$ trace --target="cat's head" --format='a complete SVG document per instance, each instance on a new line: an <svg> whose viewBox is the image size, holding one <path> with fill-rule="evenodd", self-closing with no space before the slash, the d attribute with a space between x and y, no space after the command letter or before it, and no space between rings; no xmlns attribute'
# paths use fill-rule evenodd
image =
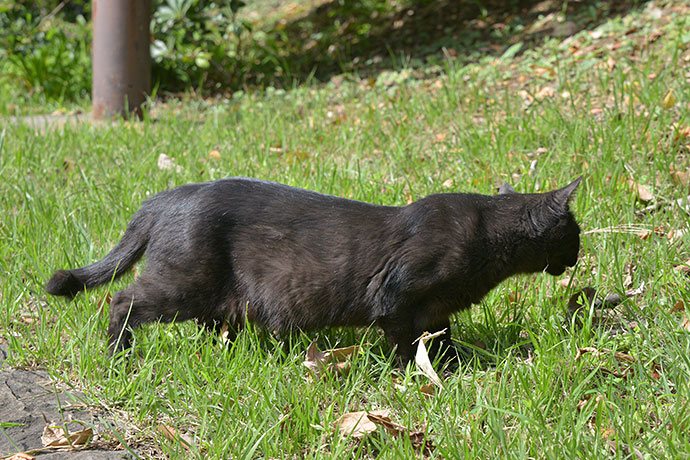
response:
<svg viewBox="0 0 690 460"><path fill-rule="evenodd" d="M535 271L544 270L548 273L555 276L562 274L567 267L572 267L577 263L580 244L580 228L569 208L569 202L582 177L579 177L570 184L560 189L541 194L521 195L527 197L525 210L524 223L528 228L538 246L538 250L533 252L529 258L529 271ZM515 194L515 190L506 183L499 190L499 194Z"/></svg>

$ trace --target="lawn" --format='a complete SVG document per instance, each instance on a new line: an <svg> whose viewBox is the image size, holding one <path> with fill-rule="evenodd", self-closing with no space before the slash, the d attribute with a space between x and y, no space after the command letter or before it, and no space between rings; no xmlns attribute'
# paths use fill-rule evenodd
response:
<svg viewBox="0 0 690 460"><path fill-rule="evenodd" d="M113 428L101 434L146 456L169 458L599 458L687 458L690 454L690 320L684 308L690 308L690 206L690 3L683 1L648 3L571 37L547 40L533 49L507 48L507 52L466 62L449 55L434 64L400 66L370 76L336 75L327 83L205 99L186 97L153 103L145 121L65 125L43 130L4 121L0 137L0 340L10 346L12 365L45 367L59 384L84 391L88 407L103 413ZM459 191L492 194L506 181L520 192L539 192L565 185L581 174L584 179L570 205L583 230L579 264L559 277L539 274L508 279L469 311L453 318L453 338L473 353L455 371L439 373L441 381L429 395L429 379L414 365L398 369L380 330L338 328L280 337L259 328L245 329L229 347L193 323L150 325L136 330L134 352L128 358L111 360L105 351L109 294L123 288L135 274L68 300L47 296L42 287L55 269L81 266L101 258L119 239L131 215L145 198L173 186L231 176L252 176L353 199L400 206L432 193ZM315 378L302 363L313 340L321 350L358 345L343 373L332 369ZM378 429L361 437L341 435L334 424L350 411L382 411L400 428Z"/></svg>

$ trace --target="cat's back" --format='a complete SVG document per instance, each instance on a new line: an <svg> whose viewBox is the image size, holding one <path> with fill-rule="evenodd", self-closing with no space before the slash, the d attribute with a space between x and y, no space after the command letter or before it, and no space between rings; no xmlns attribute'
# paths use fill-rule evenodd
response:
<svg viewBox="0 0 690 460"><path fill-rule="evenodd" d="M237 220L246 222L293 220L315 221L322 222L344 220L355 222L388 219L401 208L390 206L384 206L362 202L294 187L265 180L241 177L231 177L208 182L188 184L180 186L158 193L143 203L141 212L162 217L184 218L198 221L228 222Z"/></svg>

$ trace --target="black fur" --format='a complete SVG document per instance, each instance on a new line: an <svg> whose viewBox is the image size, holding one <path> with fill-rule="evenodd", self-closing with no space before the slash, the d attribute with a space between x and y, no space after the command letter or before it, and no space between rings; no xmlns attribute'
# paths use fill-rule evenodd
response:
<svg viewBox="0 0 690 460"><path fill-rule="evenodd" d="M129 224L123 238L105 258L87 267L57 271L45 287L50 294L72 296L81 290L109 282L126 271L146 252L146 271L131 286L113 295L110 308L109 343L112 352L131 346L130 329L147 322L196 319L210 327L225 320L240 329L246 319L279 331L337 326L381 326L403 362L414 357L413 341L423 332L449 328L449 315L479 301L490 290L512 274L544 271L556 276L577 262L580 229L568 208L568 201L581 178L562 189L542 194L519 194L509 187L502 187L499 195L455 194L434 194L403 207L383 206L354 201L254 179L230 178L206 183L190 184L165 191L144 202ZM442 339L449 345L450 331Z"/></svg>

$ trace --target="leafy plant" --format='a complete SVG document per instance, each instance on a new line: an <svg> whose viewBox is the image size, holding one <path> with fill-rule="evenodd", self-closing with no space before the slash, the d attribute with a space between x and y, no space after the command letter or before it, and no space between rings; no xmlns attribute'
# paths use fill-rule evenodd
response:
<svg viewBox="0 0 690 460"><path fill-rule="evenodd" d="M241 0L234 0L205 3L198 0L166 0L158 3L152 16L152 30L153 38L151 53L154 64L154 77L163 88L170 90L182 90L191 86L202 87L206 84L220 86L221 84L230 85L237 82L241 73L241 66L239 58L243 32L251 31L251 26L248 21L238 19L237 12L246 4Z"/></svg>
<svg viewBox="0 0 690 460"><path fill-rule="evenodd" d="M39 94L50 100L75 100L83 97L90 91L91 81L91 68L89 46L91 39L90 29L82 15L73 23L67 23L47 15L41 15L42 10L28 7L20 8L21 4L9 4L0 9L0 57L3 63L0 67L0 75L17 82L31 94Z"/></svg>

